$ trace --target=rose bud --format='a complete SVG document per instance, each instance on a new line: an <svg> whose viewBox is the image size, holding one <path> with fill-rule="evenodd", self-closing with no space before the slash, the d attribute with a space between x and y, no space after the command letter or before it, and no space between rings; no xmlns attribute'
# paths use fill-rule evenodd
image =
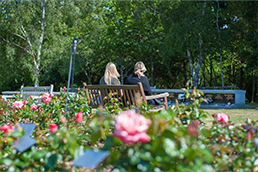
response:
<svg viewBox="0 0 258 172"><path fill-rule="evenodd" d="M76 123L80 123L81 122L83 117L83 114L84 113L80 112L76 114Z"/></svg>
<svg viewBox="0 0 258 172"><path fill-rule="evenodd" d="M53 122L50 126L50 132L52 133L56 133L58 129L58 126L54 123Z"/></svg>

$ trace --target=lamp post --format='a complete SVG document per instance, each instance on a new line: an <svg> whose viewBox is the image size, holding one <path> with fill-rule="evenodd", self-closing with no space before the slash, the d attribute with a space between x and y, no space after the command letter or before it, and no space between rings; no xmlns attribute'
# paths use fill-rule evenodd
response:
<svg viewBox="0 0 258 172"><path fill-rule="evenodd" d="M77 46L78 40L79 42L78 38L74 38L73 41L73 46L71 46L71 50L72 48L71 53L70 62L69 73L68 78L67 93L66 99L65 114L65 118L66 116L68 107L67 105L68 101L68 97L70 84L71 74L72 67L73 63L72 65L73 55L75 60L75 51ZM72 85L73 85L74 69L73 67Z"/></svg>

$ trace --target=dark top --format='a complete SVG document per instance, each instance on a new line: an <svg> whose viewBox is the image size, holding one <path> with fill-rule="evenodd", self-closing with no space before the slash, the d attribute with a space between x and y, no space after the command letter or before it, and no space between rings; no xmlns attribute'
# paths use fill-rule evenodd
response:
<svg viewBox="0 0 258 172"><path fill-rule="evenodd" d="M144 90L145 95L148 96L153 95L150 87L149 81L147 77L148 76L140 76L140 77L134 73L132 74L130 74L127 79L125 83L127 85L138 85L138 82L141 82ZM156 99L151 99L153 100L147 100L147 103L153 105L159 105L161 104L160 100Z"/></svg>
<svg viewBox="0 0 258 172"><path fill-rule="evenodd" d="M147 76L142 76L138 77L138 75L137 75L133 73L134 74L130 74L127 79L125 83L127 85L138 85L138 82L141 82L144 90L144 92L146 96L153 95L151 91L150 85L148 80Z"/></svg>
<svg viewBox="0 0 258 172"><path fill-rule="evenodd" d="M120 85L120 81L116 78L115 77L111 77L111 85ZM104 76L103 76L100 81L99 84L102 85L107 85L104 79Z"/></svg>

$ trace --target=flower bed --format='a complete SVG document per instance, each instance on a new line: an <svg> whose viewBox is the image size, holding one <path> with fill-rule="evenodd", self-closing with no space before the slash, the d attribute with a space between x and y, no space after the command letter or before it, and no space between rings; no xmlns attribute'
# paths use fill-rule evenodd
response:
<svg viewBox="0 0 258 172"><path fill-rule="evenodd" d="M113 170L126 171L235 171L258 171L257 167L258 163L256 139L257 135L256 122L248 119L243 120L243 124L236 124L230 120L230 117L223 113L213 114L214 119L212 127L208 130L203 120L208 114L198 108L203 99L199 98L203 93L197 90L193 90L190 94L187 90L186 96L192 103L188 106L181 104L177 104L166 111L162 111L154 113L150 113L145 103L143 103L137 107L124 108L120 108L120 103L114 99L111 103L97 109L97 113L91 113L91 110L87 103L87 97L84 91L80 92L78 96L70 97L69 108L66 114L65 109L66 95L62 91L60 97L46 94L42 95L42 104L37 106L32 98L24 100L17 96L15 101L5 101L0 98L0 170L25 171L56 171L73 170L80 171L81 168L71 165L78 158L88 149L95 149L109 151L109 155L101 164L95 168L99 170L108 168ZM15 143L26 135L25 131L19 126L19 123L32 123L37 125L36 129L31 133L31 138L36 140L36 144L32 146L24 152L19 152L15 147ZM104 146L99 146L101 142Z"/></svg>

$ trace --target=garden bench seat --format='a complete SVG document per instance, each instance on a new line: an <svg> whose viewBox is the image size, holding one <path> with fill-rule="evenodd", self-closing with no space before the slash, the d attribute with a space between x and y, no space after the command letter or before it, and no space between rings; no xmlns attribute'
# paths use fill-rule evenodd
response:
<svg viewBox="0 0 258 172"><path fill-rule="evenodd" d="M139 93L143 101L145 101L158 98L163 98L163 104L161 105L155 106L150 109L151 112L156 112L161 110L168 109L167 98L169 95L167 92L165 93L149 96L145 96L143 88L142 83L139 82L138 85L89 85L85 86L86 92L88 93L88 97L92 100L88 102L91 107L93 108L97 108L101 105L105 105L105 104L110 102L110 99L106 99L105 97L110 93L112 93L113 97L113 98L117 98L122 103L124 107L129 107L132 105L136 106L135 97L136 94Z"/></svg>
<svg viewBox="0 0 258 172"><path fill-rule="evenodd" d="M33 99L37 99L39 101L36 103L40 103L41 98L40 94L41 95L45 93L53 93L53 87L55 87L51 84L50 86L45 86L31 87L27 87L21 86L20 93L22 97L22 98L26 99L31 96Z"/></svg>

